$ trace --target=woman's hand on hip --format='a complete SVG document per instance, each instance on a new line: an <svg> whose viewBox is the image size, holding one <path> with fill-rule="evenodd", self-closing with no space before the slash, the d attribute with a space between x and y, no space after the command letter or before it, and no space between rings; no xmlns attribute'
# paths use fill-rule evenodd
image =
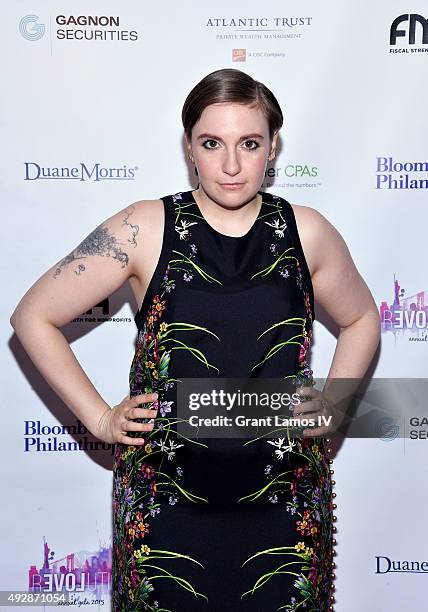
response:
<svg viewBox="0 0 428 612"><path fill-rule="evenodd" d="M142 423L134 422L133 419L153 419L158 413L157 405L158 393L147 393L130 398L129 396L123 399L119 404L108 410L100 418L95 436L99 439L110 444L117 443L132 445L143 445L147 440L143 437L132 437L128 435L130 431L141 432L148 432L153 430L154 422ZM154 409L139 408L139 405L145 403L153 403Z"/></svg>

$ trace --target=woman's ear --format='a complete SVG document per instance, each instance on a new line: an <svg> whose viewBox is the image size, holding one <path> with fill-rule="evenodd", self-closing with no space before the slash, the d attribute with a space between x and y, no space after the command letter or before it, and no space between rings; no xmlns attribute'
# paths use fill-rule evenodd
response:
<svg viewBox="0 0 428 612"><path fill-rule="evenodd" d="M191 144L186 135L185 139L187 154L190 161L194 164L194 158L193 156Z"/></svg>
<svg viewBox="0 0 428 612"><path fill-rule="evenodd" d="M276 154L277 141L278 137L278 131L276 131L273 136L272 139L269 157L268 156L269 161L271 161L275 158Z"/></svg>

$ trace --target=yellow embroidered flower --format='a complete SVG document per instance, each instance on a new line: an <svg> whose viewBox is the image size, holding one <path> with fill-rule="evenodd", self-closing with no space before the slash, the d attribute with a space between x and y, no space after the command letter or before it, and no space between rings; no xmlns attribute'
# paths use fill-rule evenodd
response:
<svg viewBox="0 0 428 612"><path fill-rule="evenodd" d="M300 552L300 551L305 549L305 543L303 542L298 542L300 543L296 544L294 548L298 551L296 552Z"/></svg>
<svg viewBox="0 0 428 612"><path fill-rule="evenodd" d="M152 452L152 448L150 443L149 443L147 444L146 444L144 448L145 448L146 453L148 454Z"/></svg>
<svg viewBox="0 0 428 612"><path fill-rule="evenodd" d="M140 549L134 551L134 557L139 560L143 561L147 560L148 557L144 555L149 554L151 550L148 545L144 544L142 545L141 545Z"/></svg>
<svg viewBox="0 0 428 612"><path fill-rule="evenodd" d="M310 531L312 535L315 535L318 531L317 527L313 526L315 527L312 527Z"/></svg>
<svg viewBox="0 0 428 612"><path fill-rule="evenodd" d="M150 361L146 361L145 364L146 367L152 369L156 366L155 365L154 362Z"/></svg>
<svg viewBox="0 0 428 612"><path fill-rule="evenodd" d="M158 379L159 375L157 371L155 369L153 372L153 377L156 379Z"/></svg>
<svg viewBox="0 0 428 612"><path fill-rule="evenodd" d="M305 553L308 557L312 557L314 552L313 548L306 547L308 548L305 549Z"/></svg>
<svg viewBox="0 0 428 612"><path fill-rule="evenodd" d="M160 325L160 328L159 328L161 332L163 332L167 330L168 326L168 324L164 322L163 321Z"/></svg>

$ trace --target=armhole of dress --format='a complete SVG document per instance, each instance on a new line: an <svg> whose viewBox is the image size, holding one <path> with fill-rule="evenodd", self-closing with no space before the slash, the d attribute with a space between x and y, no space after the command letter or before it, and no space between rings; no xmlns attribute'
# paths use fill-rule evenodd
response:
<svg viewBox="0 0 428 612"><path fill-rule="evenodd" d="M310 273L300 238L295 217L294 211L290 203L284 199L287 211L287 225L290 230L291 238L299 254L299 260L305 279L305 283L309 294L313 320L316 318L314 292Z"/></svg>
<svg viewBox="0 0 428 612"><path fill-rule="evenodd" d="M136 324L139 331L143 328L144 322L146 318L149 307L154 297L159 290L171 255L173 236L173 227L174 223L173 216L174 212L173 202L171 196L165 196L161 198L164 206L164 224L163 228L161 252L153 274L149 283L142 302L134 318Z"/></svg>

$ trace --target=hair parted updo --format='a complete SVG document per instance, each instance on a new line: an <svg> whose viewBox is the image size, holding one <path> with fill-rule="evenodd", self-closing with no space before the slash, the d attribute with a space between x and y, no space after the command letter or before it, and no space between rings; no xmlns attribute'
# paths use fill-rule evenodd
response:
<svg viewBox="0 0 428 612"><path fill-rule="evenodd" d="M282 127L283 121L283 115L276 97L264 84L254 79L249 75L237 69L226 68L214 71L203 78L189 93L184 103L182 111L182 121L186 136L190 143L192 128L200 118L204 109L211 104L222 103L238 103L258 106L266 117L269 127L270 138L272 139L274 133Z"/></svg>

